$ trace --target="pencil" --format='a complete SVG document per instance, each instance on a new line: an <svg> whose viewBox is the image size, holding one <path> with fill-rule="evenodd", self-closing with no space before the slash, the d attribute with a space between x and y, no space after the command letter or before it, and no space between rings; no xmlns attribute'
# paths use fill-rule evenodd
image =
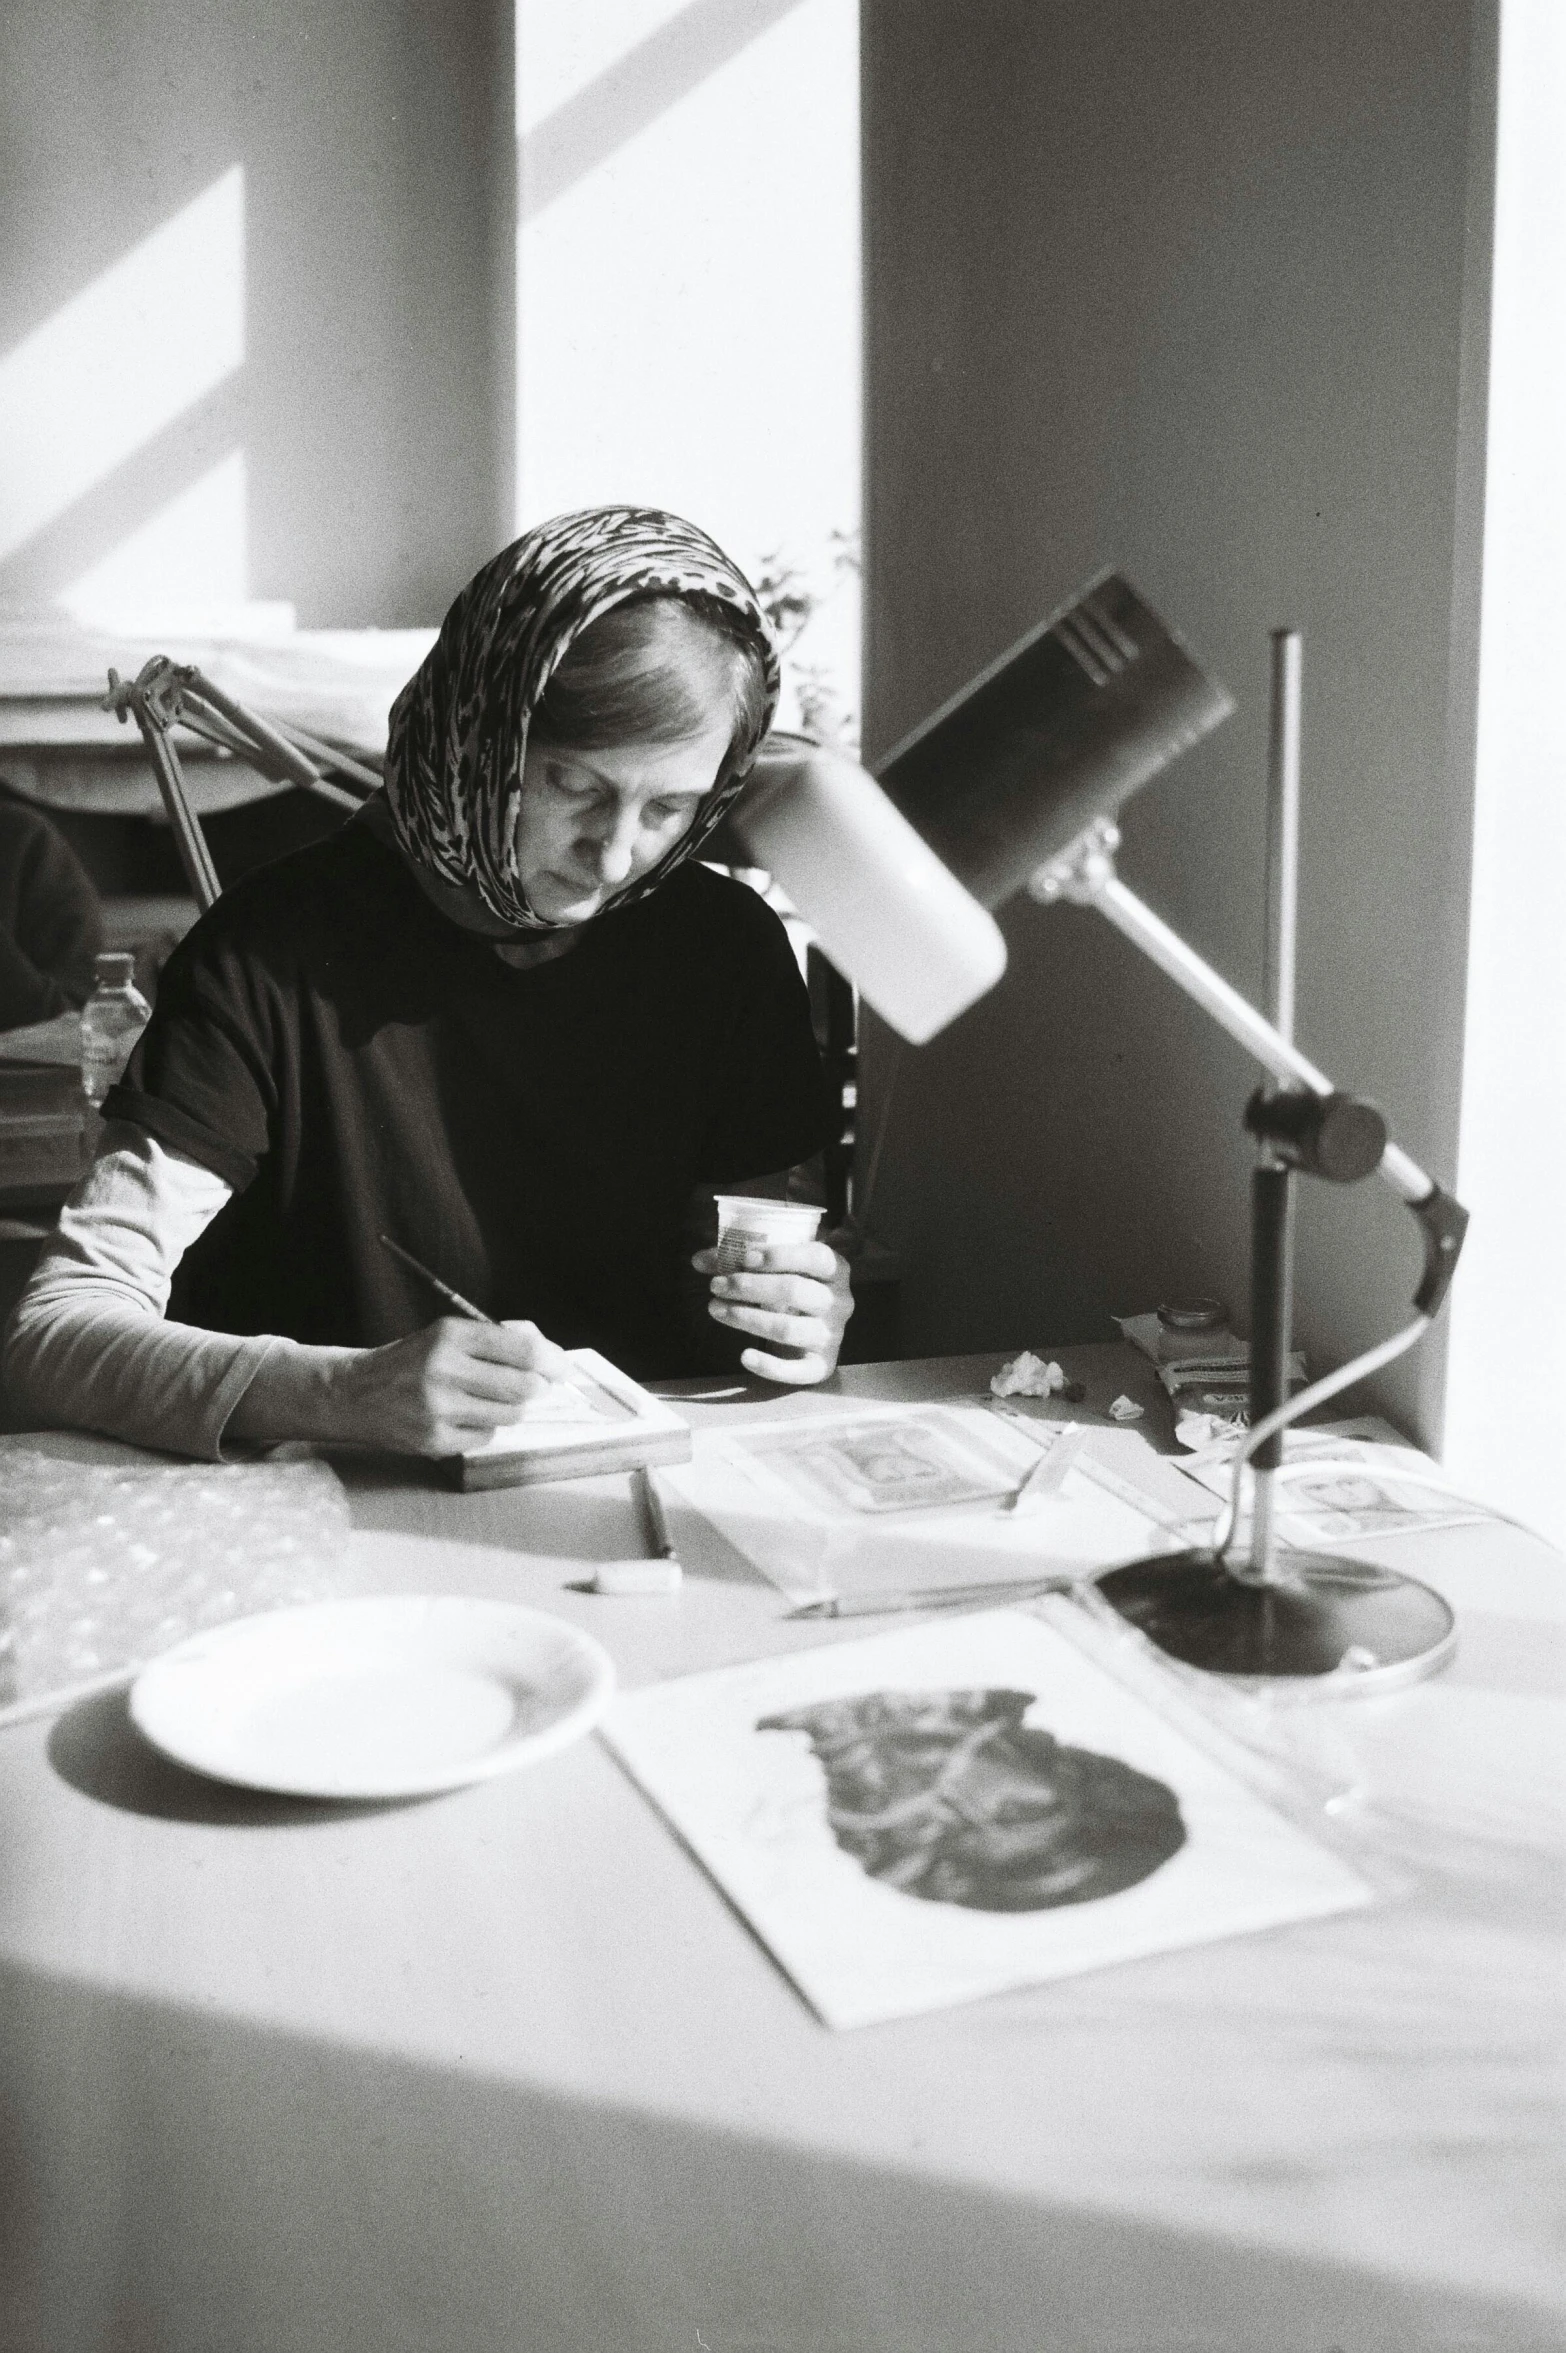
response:
<svg viewBox="0 0 1566 2353"><path fill-rule="evenodd" d="M385 1248L424 1280L435 1293L463 1317L479 1323L492 1324L495 1320L435 1274L414 1256L382 1232L378 1238Z"/></svg>
<svg viewBox="0 0 1566 2353"><path fill-rule="evenodd" d="M661 1494L650 1472L644 1467L638 1467L633 1473L633 1484L642 1519L647 1552L651 1558L674 1561L677 1557L664 1512Z"/></svg>
<svg viewBox="0 0 1566 2353"><path fill-rule="evenodd" d="M1045 1577L848 1596L827 1596L801 1604L785 1614L788 1619L833 1619L962 1606L969 1603L1000 1602L1071 1590L1082 1581L1081 1576L1061 1573Z"/></svg>

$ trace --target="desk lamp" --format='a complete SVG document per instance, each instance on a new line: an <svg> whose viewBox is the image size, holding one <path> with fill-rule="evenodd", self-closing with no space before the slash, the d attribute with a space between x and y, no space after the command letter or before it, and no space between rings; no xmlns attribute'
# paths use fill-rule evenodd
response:
<svg viewBox="0 0 1566 2353"><path fill-rule="evenodd" d="M1126 799L1229 714L1233 703L1122 576L1107 572L933 714L884 759L875 778L844 757L782 742L770 748L731 821L757 864L771 871L868 1003L905 1041L922 1044L996 984L1006 949L991 912L1021 888L1044 905L1063 899L1095 908L1242 1044L1268 1075L1244 1113L1258 1152L1252 1187L1252 1322L1249 1429L1236 1454L1232 1494L1209 1549L1136 1561L1100 1577L1097 1592L1166 1653L1231 1677L1286 1679L1302 1689L1385 1689L1437 1670L1456 1646L1447 1604L1421 1581L1363 1563L1279 1546L1274 1504L1285 1425L1400 1355L1430 1326L1454 1274L1467 1213L1393 1141L1375 1107L1339 1090L1293 1043L1294 886L1299 764L1300 640L1292 630L1274 633L1270 775L1273 902L1269 944L1274 1018L1256 1010L1117 877L1117 813ZM1293 1193L1299 1173L1348 1184L1375 1172L1406 1202L1419 1224L1425 1257L1411 1322L1389 1339L1289 1399ZM1241 1558L1239 1507L1246 1463L1255 1466L1250 1536Z"/></svg>

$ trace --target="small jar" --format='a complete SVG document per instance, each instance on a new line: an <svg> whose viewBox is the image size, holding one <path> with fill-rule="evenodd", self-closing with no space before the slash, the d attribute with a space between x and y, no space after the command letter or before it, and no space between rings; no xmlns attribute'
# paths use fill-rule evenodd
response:
<svg viewBox="0 0 1566 2353"><path fill-rule="evenodd" d="M1198 1298L1185 1303L1161 1304L1157 1310L1159 1360L1169 1362L1199 1355L1227 1332L1227 1309L1223 1301L1213 1298Z"/></svg>

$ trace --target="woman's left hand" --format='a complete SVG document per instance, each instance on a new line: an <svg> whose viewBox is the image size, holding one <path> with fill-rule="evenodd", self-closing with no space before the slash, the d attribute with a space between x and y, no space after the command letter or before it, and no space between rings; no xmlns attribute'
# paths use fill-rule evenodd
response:
<svg viewBox="0 0 1566 2353"><path fill-rule="evenodd" d="M823 1241L799 1245L752 1246L744 1252L740 1265L720 1268L717 1249L701 1250L691 1261L698 1272L712 1276L708 1312L723 1328L748 1334L791 1353L780 1355L758 1348L745 1348L740 1360L747 1371L774 1382L802 1386L823 1382L835 1369L845 1327L853 1311L848 1261Z"/></svg>

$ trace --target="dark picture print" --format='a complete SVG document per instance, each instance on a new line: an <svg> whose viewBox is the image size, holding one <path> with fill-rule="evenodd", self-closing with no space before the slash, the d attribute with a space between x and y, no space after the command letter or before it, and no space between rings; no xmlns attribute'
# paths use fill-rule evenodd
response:
<svg viewBox="0 0 1566 2353"><path fill-rule="evenodd" d="M1374 1890L1348 1863L1277 1811L1181 1726L1169 1702L1156 1706L1040 1614L998 1609L798 1651L627 1692L606 1717L603 1735L829 2026L854 2027L1370 1902Z"/></svg>
<svg viewBox="0 0 1566 2353"><path fill-rule="evenodd" d="M1085 1903L1118 1893L1147 1878L1182 1847L1186 1835L1178 1801L1168 1785L1110 1756L1062 1742L1046 1729L1023 1722L1034 1693L994 1688L872 1693L829 1701L760 1719L758 1731L804 1733L826 1774L826 1817L838 1845L876 1879L913 1897L987 1912L1028 1912Z"/></svg>

